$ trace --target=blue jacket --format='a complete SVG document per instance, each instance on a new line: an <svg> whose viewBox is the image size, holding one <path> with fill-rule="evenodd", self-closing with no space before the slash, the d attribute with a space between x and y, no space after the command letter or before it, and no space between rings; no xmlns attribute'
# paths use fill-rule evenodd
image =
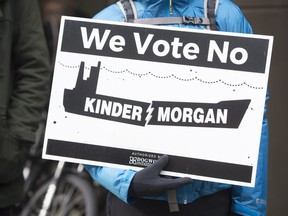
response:
<svg viewBox="0 0 288 216"><path fill-rule="evenodd" d="M183 204L192 202L201 196L208 195L227 188L232 188L232 211L244 216L262 216L266 215L266 201L267 171L268 137L268 128L265 108L263 120L262 133L257 171L256 183L254 188L238 186L195 180L191 183L182 187L177 190L177 202ZM169 13L169 0L134 0L138 13L138 18L177 16L204 17L204 0L173 0L173 15ZM136 171L86 165L86 168L94 179L125 202L130 202L128 195L128 189L131 181ZM219 0L219 4L216 15L217 26L220 31L246 33L252 33L251 27L238 7L229 0ZM117 4L113 4L94 16L94 19L104 20L123 21L125 17ZM173 26L178 26L184 28L190 28L203 29L206 27L191 25L177 24ZM153 197L153 199L166 199L166 195L161 197Z"/></svg>

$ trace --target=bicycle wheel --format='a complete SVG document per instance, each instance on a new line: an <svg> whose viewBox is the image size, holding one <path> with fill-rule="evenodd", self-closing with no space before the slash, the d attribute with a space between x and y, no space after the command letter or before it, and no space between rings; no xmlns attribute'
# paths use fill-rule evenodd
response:
<svg viewBox="0 0 288 216"><path fill-rule="evenodd" d="M65 174L59 180L56 191L52 200L51 205L46 215L47 216L98 216L98 209L96 197L94 189L87 181L80 177L72 174ZM50 182L48 182L40 187L31 198L29 202L25 205L22 211L21 216L38 216L41 210L43 203L44 198L49 186Z"/></svg>

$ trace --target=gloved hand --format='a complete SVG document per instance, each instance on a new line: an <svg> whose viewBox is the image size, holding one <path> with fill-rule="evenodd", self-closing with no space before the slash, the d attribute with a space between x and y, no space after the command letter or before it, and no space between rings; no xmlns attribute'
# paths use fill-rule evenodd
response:
<svg viewBox="0 0 288 216"><path fill-rule="evenodd" d="M177 188L188 183L192 182L192 179L188 177L176 178L170 178L160 177L160 173L163 168L167 165L169 159L168 155L163 155L159 160L145 168L137 172L133 178L130 185L129 192L128 192L130 197L156 196L162 195L169 190Z"/></svg>

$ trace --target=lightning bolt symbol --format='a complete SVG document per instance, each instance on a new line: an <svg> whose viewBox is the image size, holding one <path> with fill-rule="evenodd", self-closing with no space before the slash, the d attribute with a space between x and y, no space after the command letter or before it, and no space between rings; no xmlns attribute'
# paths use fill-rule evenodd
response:
<svg viewBox="0 0 288 216"><path fill-rule="evenodd" d="M152 108L152 103L151 103L146 112L147 114L145 119L146 123L145 126L148 124L152 117L152 115L154 108Z"/></svg>

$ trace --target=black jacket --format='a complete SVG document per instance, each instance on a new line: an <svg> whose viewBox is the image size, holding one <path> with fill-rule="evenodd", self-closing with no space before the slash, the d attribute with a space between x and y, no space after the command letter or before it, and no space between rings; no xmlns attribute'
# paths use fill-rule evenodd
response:
<svg viewBox="0 0 288 216"><path fill-rule="evenodd" d="M37 0L0 0L0 208L14 204L18 202L21 194L22 178L22 167L23 165L22 156L23 143L33 143L35 138L35 134L42 112L44 106L47 101L50 77L50 70L48 53L42 27L42 23Z"/></svg>

